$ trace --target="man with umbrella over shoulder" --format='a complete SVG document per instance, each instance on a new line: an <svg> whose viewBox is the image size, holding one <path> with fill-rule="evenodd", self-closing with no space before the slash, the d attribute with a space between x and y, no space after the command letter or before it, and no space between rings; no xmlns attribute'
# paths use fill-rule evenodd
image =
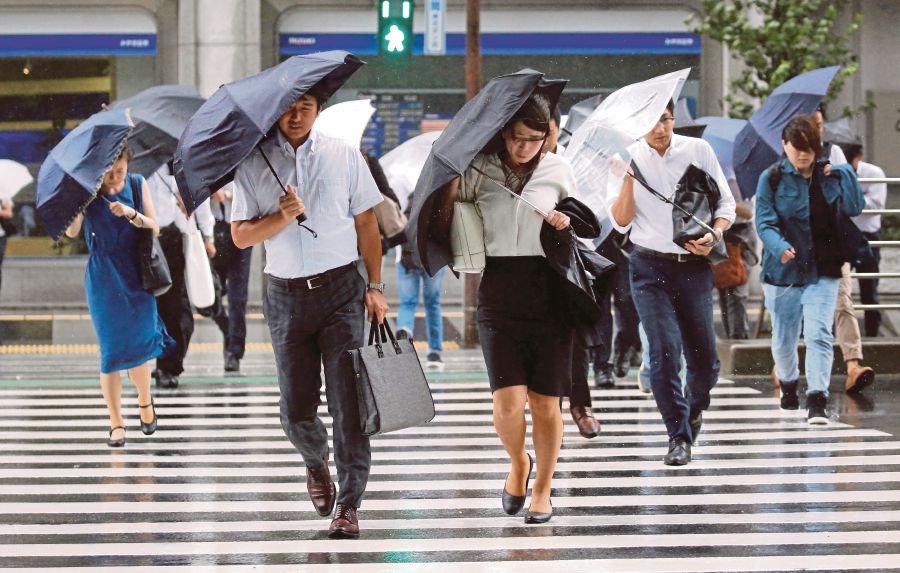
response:
<svg viewBox="0 0 900 573"><path fill-rule="evenodd" d="M307 490L317 514L328 517L337 505L328 535L333 538L353 538L359 535L357 511L361 504L372 460L368 437L361 435L356 390L348 351L363 346L365 317L382 322L388 309L380 280L381 253L380 238L373 207L383 200L359 150L340 140L317 133L312 127L326 101L363 62L346 52L336 51L293 57L257 75L220 88L190 121L175 157L176 176L187 206L193 207L234 177L231 232L235 245L241 249L265 242L267 286L264 303L277 365L282 427L306 463ZM329 449L327 429L317 415L323 365L328 409L333 419L334 450L340 488L337 493L328 468ZM371 282L366 284L355 267L361 254Z"/></svg>
<svg viewBox="0 0 900 573"><path fill-rule="evenodd" d="M673 207L654 196L632 177L626 177L620 189L610 189L608 204L616 229L624 233L630 229L634 252L630 255L632 292L641 322L644 326L649 343L652 392L667 428L670 449L664 459L665 465L685 465L691 461L691 446L697 438L702 422L702 412L709 407L710 391L717 381L719 368L712 314L712 276L708 256L735 217L735 203L722 170L711 147L705 141L674 134L674 103L671 99L653 129L629 148L633 160L630 172L664 195L671 195L688 167L694 164L711 176L718 186L719 197L712 225L714 231L680 246L673 241ZM686 389L682 390L678 362L683 350L686 363ZM616 168L623 173L627 166L623 163Z"/></svg>

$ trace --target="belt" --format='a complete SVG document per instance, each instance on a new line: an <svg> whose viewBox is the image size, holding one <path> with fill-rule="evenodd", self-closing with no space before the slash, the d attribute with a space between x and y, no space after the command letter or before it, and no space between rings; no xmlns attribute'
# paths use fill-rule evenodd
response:
<svg viewBox="0 0 900 573"><path fill-rule="evenodd" d="M690 253L666 253L653 250L634 244L633 247L635 251L645 255L681 263L684 262L698 262L702 261L706 262L710 261L707 257Z"/></svg>
<svg viewBox="0 0 900 573"><path fill-rule="evenodd" d="M355 269L356 262L353 262L324 272L319 274L306 277L288 278L281 278L266 274L267 280L273 284L282 287L290 289L309 290L314 290L326 285L338 276L351 269Z"/></svg>

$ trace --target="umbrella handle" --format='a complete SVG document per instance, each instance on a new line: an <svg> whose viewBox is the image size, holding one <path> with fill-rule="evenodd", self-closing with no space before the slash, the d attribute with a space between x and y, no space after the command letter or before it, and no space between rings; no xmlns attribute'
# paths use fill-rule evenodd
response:
<svg viewBox="0 0 900 573"><path fill-rule="evenodd" d="M282 189L286 196L288 192L285 186L274 169L267 156L261 146L261 142L256 145L270 171ZM297 224L311 233L314 238L318 236L316 232L307 226L303 224L307 219L306 213L302 213L296 217Z"/></svg>

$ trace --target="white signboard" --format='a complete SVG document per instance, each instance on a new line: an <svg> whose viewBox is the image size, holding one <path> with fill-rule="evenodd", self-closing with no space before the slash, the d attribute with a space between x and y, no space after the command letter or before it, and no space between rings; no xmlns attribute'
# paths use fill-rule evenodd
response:
<svg viewBox="0 0 900 573"><path fill-rule="evenodd" d="M445 30L446 10L446 0L426 0L425 20L424 51L425 55L444 55L446 52L446 34Z"/></svg>

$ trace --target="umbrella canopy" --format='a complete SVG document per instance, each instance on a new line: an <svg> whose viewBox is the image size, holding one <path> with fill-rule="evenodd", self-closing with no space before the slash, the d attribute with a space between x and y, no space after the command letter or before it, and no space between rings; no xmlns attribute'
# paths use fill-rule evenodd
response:
<svg viewBox="0 0 900 573"><path fill-rule="evenodd" d="M840 144L861 144L861 139L857 134L851 122L851 118L844 117L825 123L824 127L825 131L824 139L833 143Z"/></svg>
<svg viewBox="0 0 900 573"><path fill-rule="evenodd" d="M26 166L17 162L6 159L0 159L0 200L8 202L22 189L34 181L33 177Z"/></svg>
<svg viewBox="0 0 900 573"><path fill-rule="evenodd" d="M546 80L541 72L530 69L524 69L514 73L491 79L474 98L470 100L459 110L438 139L433 144L413 193L409 237L416 237L414 247L426 271L432 276L453 259L447 242L431 235L431 225L436 209L436 198L435 191L465 171L476 155L487 147L492 148L501 144L498 133L533 92L539 92L548 97L552 110L556 105L567 80Z"/></svg>
<svg viewBox="0 0 900 573"><path fill-rule="evenodd" d="M599 94L580 101L573 105L569 110L561 127L558 143L564 146L568 145L571 135L600 104L607 94Z"/></svg>
<svg viewBox="0 0 900 573"><path fill-rule="evenodd" d="M371 105L371 99L362 99L339 103L328 107L323 110L315 122L315 128L317 132L346 141L354 147L359 148L364 131L376 109Z"/></svg>
<svg viewBox="0 0 900 573"><path fill-rule="evenodd" d="M110 169L121 152L133 127L128 110L120 110L97 112L69 133L51 150L39 171L37 186L36 209L51 236L57 241L73 218L80 213L96 196L102 182L103 175Z"/></svg>
<svg viewBox="0 0 900 573"><path fill-rule="evenodd" d="M710 144L714 151L727 179L735 179L733 160L734 146L738 133L747 125L747 120L739 119L708 116L694 120L697 125L704 127L702 138Z"/></svg>
<svg viewBox="0 0 900 573"><path fill-rule="evenodd" d="M292 57L277 65L253 76L222 86L201 106L190 120L182 135L175 153L174 168L176 180L186 208L190 213L212 194L233 179L235 169L270 131L280 117L294 102L318 83L327 97L335 93L364 62L345 51L330 51Z"/></svg>
<svg viewBox="0 0 900 573"><path fill-rule="evenodd" d="M738 185L742 195L746 199L752 197L755 193L760 174L782 156L781 132L790 119L797 115L813 113L826 93L832 80L839 69L838 65L815 70L798 75L777 87L752 116L735 140L734 157L734 168Z"/></svg>
<svg viewBox="0 0 900 573"><path fill-rule="evenodd" d="M379 161L387 177L389 183L400 202L401 209L405 210L430 152L433 144L444 131L438 130L418 135L406 141L382 156Z"/></svg>
<svg viewBox="0 0 900 573"><path fill-rule="evenodd" d="M162 85L147 89L127 99L115 101L110 105L110 109L129 109L135 126L128 143L133 155L129 165L129 171L148 177L172 159L179 139L189 120L205 101L193 87L178 85Z"/></svg>
<svg viewBox="0 0 900 573"><path fill-rule="evenodd" d="M602 231L595 244L602 242L612 229L606 199L608 186L621 185L622 180L611 173L607 159L617 155L625 162L629 162L631 158L627 149L632 143L645 135L656 125L670 100L676 99L691 69L684 69L623 87L605 98L602 102L575 131L563 155L572 164L577 183L576 196L593 210L601 224Z"/></svg>

